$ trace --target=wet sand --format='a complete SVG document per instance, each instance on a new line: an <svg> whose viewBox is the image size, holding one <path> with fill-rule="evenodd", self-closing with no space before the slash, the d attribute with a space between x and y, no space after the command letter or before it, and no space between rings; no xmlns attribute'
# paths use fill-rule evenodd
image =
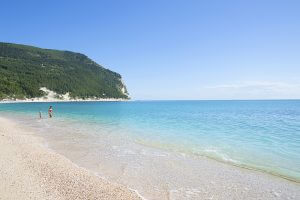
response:
<svg viewBox="0 0 300 200"><path fill-rule="evenodd" d="M0 199L7 200L14 199L57 199L109 199L113 200L120 199L140 199L136 193L121 185L111 183L105 180L100 178L87 170L79 167L64 157L42 146L42 139L32 135L31 133L20 129L12 122L6 119L0 118Z"/></svg>
<svg viewBox="0 0 300 200"><path fill-rule="evenodd" d="M243 199L247 200L262 199L300 199L300 184L278 177L258 171L245 169L203 157L196 157L152 148L144 145L131 143L121 137L115 137L99 134L87 135L84 131L89 130L83 127L82 132L64 122L55 121L55 129L50 121L44 121L51 129L47 130L43 123L39 122L29 125L25 125L32 122L32 118L17 124L11 120L0 118L0 172L0 199L138 199L138 194L128 189L129 187L137 191L146 199L152 200L165 200L234 199L238 200ZM45 140L50 149L45 147Z"/></svg>

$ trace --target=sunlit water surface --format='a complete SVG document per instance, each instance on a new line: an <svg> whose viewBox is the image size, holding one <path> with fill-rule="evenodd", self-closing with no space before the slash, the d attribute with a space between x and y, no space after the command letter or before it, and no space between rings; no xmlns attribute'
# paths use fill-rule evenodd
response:
<svg viewBox="0 0 300 200"><path fill-rule="evenodd" d="M48 145L60 152L64 153L72 160L99 173L99 175L105 177L109 174L109 178L126 184L127 176L133 177L144 165L156 167L155 163L165 160L167 164L166 168L173 168L172 159L183 159L187 155L196 159L204 156L220 161L247 168L255 169L296 181L300 182L300 100L277 100L275 101L151 101L111 102L33 103L0 104L0 115L9 115L25 125L36 130L48 141ZM47 119L47 109L51 104L54 108L54 118ZM39 110L44 115L42 120L37 119ZM157 184L161 183L158 177L157 180L149 180ZM189 163L187 167L195 168Z"/></svg>

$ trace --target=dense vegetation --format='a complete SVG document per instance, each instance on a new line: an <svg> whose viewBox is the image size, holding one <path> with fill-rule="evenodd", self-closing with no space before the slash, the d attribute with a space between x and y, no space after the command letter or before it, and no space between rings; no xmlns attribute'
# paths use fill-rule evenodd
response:
<svg viewBox="0 0 300 200"><path fill-rule="evenodd" d="M0 99L9 98L17 98L17 99L38 97L45 96L44 92L40 90L41 87L45 87L59 94L64 94L68 92L72 98L87 98L91 97L104 98L128 98L126 89L124 94L122 91L123 85L120 74L116 73L104 68L93 61L83 54L66 51L62 51L38 48L30 46L6 43L0 43Z"/></svg>

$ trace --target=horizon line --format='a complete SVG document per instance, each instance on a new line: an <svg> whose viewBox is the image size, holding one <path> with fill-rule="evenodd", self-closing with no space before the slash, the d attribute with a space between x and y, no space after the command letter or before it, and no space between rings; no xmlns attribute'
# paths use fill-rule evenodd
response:
<svg viewBox="0 0 300 200"><path fill-rule="evenodd" d="M290 99L281 99L277 98L279 99L131 99L128 101L270 101L274 100L272 101L290 100L300 100L300 98Z"/></svg>

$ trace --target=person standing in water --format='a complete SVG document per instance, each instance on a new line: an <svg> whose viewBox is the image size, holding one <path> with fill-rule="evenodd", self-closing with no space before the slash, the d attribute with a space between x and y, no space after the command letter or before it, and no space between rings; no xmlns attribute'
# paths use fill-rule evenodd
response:
<svg viewBox="0 0 300 200"><path fill-rule="evenodd" d="M53 109L51 105L48 110L49 118L52 118L53 114Z"/></svg>

